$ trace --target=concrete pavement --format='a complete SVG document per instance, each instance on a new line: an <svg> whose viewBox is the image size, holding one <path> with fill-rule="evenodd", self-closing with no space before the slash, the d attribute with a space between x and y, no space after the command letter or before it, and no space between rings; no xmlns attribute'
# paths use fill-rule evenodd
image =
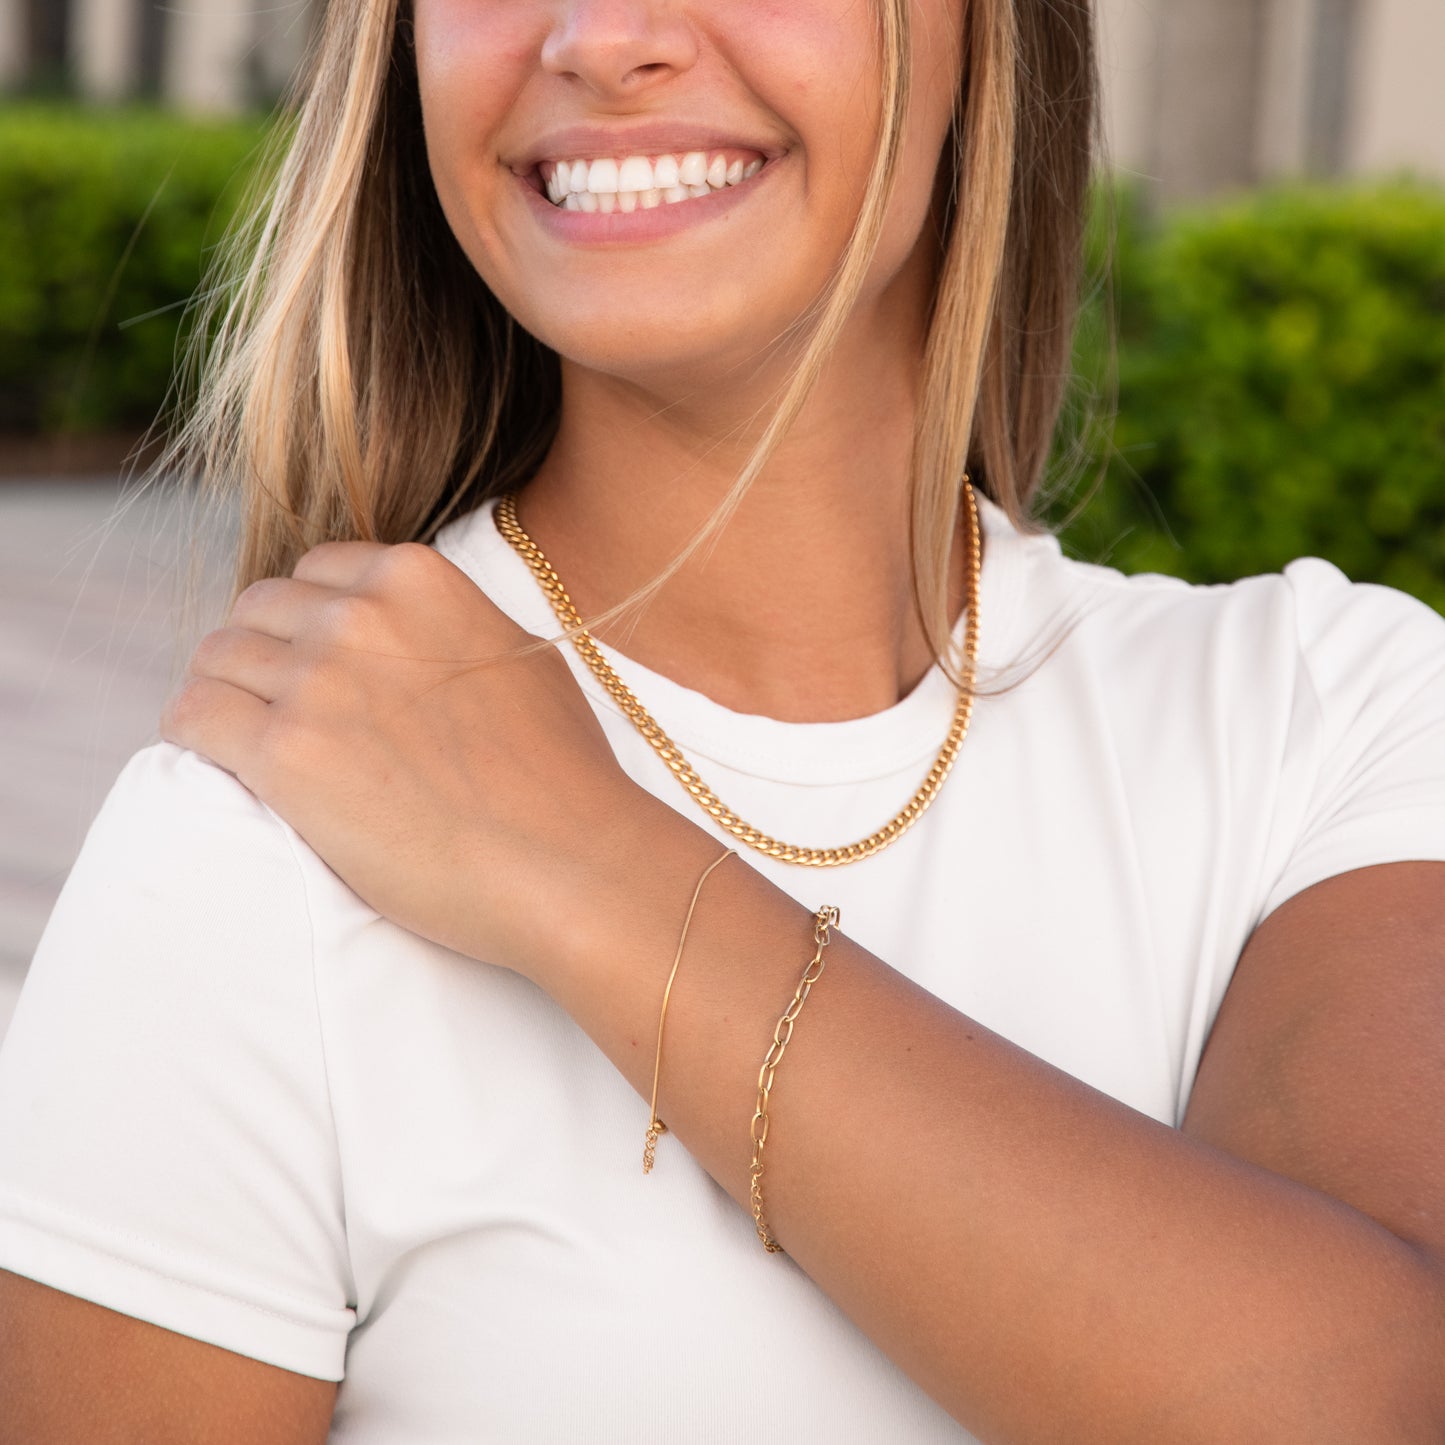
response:
<svg viewBox="0 0 1445 1445"><path fill-rule="evenodd" d="M0 482L0 1037L8 1025L26 968L62 884L99 806L127 758L156 738L159 712L191 649L176 627L176 610L186 571L185 541L194 531L221 542L225 528L197 523L191 505L169 490L125 494L113 479Z"/></svg>

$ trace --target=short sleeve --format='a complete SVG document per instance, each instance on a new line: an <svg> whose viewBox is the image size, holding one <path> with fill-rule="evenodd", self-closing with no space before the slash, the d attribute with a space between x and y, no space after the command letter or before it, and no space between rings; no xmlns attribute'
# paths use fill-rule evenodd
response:
<svg viewBox="0 0 1445 1445"><path fill-rule="evenodd" d="M1333 565L1315 558L1292 563L1284 572L1294 594L1305 702L1316 713L1300 825L1282 872L1270 890L1261 917L1298 892L1333 875L1380 863L1445 860L1445 618L1407 594L1382 586L1352 583Z"/></svg>
<svg viewBox="0 0 1445 1445"><path fill-rule="evenodd" d="M0 1267L118 1311L300 1374L339 1381L354 1313L337 1145L330 1106L304 885L289 829L232 776L187 750L162 741L132 756L102 805L49 919L0 1050Z"/></svg>

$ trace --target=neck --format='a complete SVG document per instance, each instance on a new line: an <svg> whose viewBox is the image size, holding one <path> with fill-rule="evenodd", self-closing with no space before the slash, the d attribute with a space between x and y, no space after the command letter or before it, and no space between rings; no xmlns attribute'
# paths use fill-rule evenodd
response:
<svg viewBox="0 0 1445 1445"><path fill-rule="evenodd" d="M909 694L934 663L914 598L910 573L908 481L915 414L918 351L846 334L805 409L718 538L689 559L635 618L597 628L599 642L733 710L798 722L839 721L877 713ZM700 389L667 395L563 363L563 418L556 444L520 498L519 520L550 560L583 618L612 606L668 565L725 497L751 450L736 441L738 417L754 414L776 393L777 377L763 378L753 394L729 393L726 411ZM963 607L966 533L961 521L949 566L949 620L956 621Z"/></svg>

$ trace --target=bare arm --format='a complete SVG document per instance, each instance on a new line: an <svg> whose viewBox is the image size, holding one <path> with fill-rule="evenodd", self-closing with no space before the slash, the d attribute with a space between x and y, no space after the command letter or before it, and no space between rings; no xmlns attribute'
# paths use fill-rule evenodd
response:
<svg viewBox="0 0 1445 1445"><path fill-rule="evenodd" d="M280 1369L130 1317L0 1269L0 1445L220 1445L322 1445L328 1434L338 1385Z"/></svg>
<svg viewBox="0 0 1445 1445"><path fill-rule="evenodd" d="M1201 1070L1186 1130L1177 1132L1064 1074L960 1014L839 933L777 1075L764 1181L771 1228L795 1260L888 1355L961 1421L990 1442L1268 1441L1397 1445L1445 1439L1445 963L1445 864L1400 864L1343 875L1297 895L1268 919L1246 949ZM753 871L727 861L703 888L669 1011L659 1110L676 1138L746 1208L751 1118L761 1057L812 950L810 912ZM611 913L575 921L573 942L543 983L646 1098L650 1093L658 1007L687 898L719 844L660 804L637 839L616 848Z"/></svg>

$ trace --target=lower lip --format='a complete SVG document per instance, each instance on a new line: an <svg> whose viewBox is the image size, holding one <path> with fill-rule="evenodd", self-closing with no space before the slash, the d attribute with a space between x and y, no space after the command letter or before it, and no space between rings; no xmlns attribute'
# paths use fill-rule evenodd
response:
<svg viewBox="0 0 1445 1445"><path fill-rule="evenodd" d="M617 210L610 213L574 211L554 205L523 176L515 177L540 224L558 240L574 245L612 247L651 242L720 218L747 201L771 174L780 161L769 161L753 176L710 195L672 203L664 202L651 209L640 207L630 213Z"/></svg>

